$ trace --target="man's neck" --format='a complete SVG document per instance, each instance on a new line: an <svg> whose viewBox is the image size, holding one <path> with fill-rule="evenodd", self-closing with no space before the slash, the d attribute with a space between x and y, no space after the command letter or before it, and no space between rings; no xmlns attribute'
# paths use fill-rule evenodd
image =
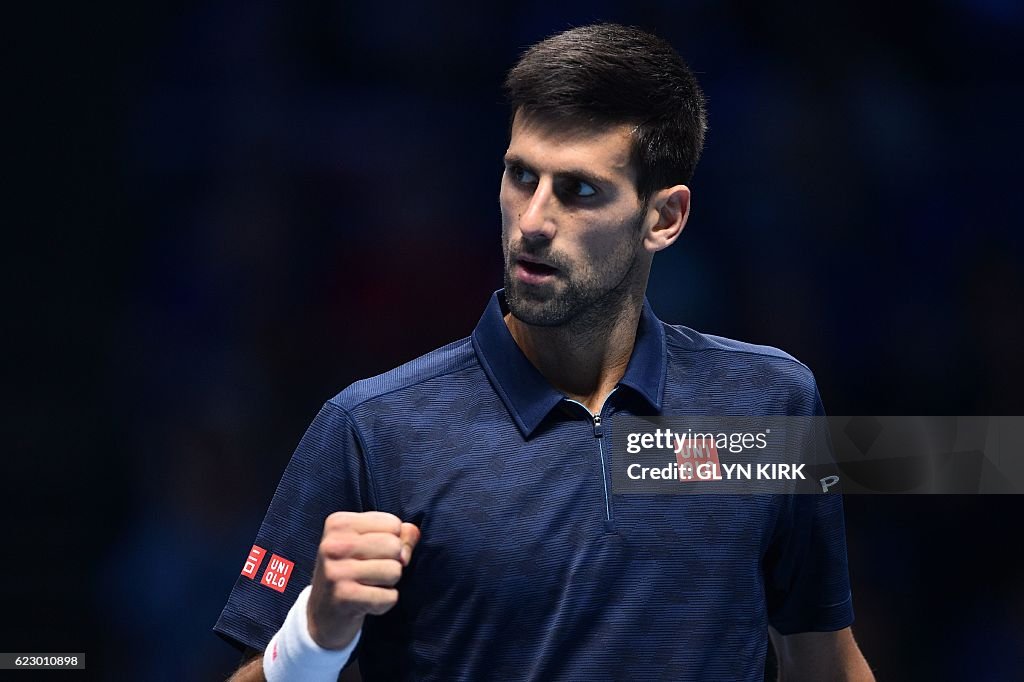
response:
<svg viewBox="0 0 1024 682"><path fill-rule="evenodd" d="M605 400L624 375L634 347L639 319L643 305L643 291L623 301L618 305L584 313L565 325L557 327L541 327L526 324L509 313L505 315L504 320L516 343L530 361L554 387L585 406L594 414L599 413Z"/></svg>

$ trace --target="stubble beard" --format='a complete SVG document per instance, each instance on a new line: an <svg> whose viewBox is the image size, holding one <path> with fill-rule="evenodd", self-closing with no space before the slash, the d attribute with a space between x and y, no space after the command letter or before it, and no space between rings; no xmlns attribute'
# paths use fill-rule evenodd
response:
<svg viewBox="0 0 1024 682"><path fill-rule="evenodd" d="M546 247L530 248L521 242L514 249L511 244L506 245L504 278L505 296L510 312L523 323L541 327L569 327L592 333L602 328L610 327L619 316L627 303L639 268L639 228L646 214L642 209L628 227L630 235L636 237L598 263L587 262L573 265L560 258ZM554 282L540 286L533 286L522 283L513 274L517 256L527 254L541 259L559 269Z"/></svg>

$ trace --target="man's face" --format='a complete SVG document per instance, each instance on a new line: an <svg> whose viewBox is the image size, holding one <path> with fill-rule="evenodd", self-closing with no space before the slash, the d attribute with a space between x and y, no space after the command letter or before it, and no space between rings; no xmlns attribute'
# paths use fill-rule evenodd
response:
<svg viewBox="0 0 1024 682"><path fill-rule="evenodd" d="M645 253L641 248L646 211L637 194L635 172L630 162L631 125L586 131L558 129L515 115L500 190L506 298L513 315L525 323L541 326L561 326L583 313L603 310L637 283L638 263Z"/></svg>

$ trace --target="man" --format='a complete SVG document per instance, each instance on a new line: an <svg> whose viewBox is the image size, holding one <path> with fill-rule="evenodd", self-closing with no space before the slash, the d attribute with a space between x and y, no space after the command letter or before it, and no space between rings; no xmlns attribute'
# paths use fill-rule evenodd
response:
<svg viewBox="0 0 1024 682"><path fill-rule="evenodd" d="M380 376L355 383L326 404L306 433L287 468L245 567L215 628L221 635L262 655L243 665L235 679L332 679L355 657L365 679L597 679L761 680L770 632L786 680L873 679L853 640L841 501L837 496L697 496L619 495L612 491L610 434L624 415L820 415L818 392L808 369L781 351L709 336L658 321L643 296L654 255L677 240L690 214L690 182L706 128L703 97L691 72L668 44L636 29L600 24L569 30L527 50L505 81L513 115L500 192L506 287L494 295L472 335Z"/></svg>

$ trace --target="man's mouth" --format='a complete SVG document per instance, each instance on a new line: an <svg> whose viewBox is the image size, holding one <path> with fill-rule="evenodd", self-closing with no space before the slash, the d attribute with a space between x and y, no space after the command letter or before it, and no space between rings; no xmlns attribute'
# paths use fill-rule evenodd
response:
<svg viewBox="0 0 1024 682"><path fill-rule="evenodd" d="M557 273L557 268L543 263L531 261L520 258L518 261L528 272L539 275L552 274Z"/></svg>
<svg viewBox="0 0 1024 682"><path fill-rule="evenodd" d="M516 259L515 273L518 279L528 284L541 284L549 281L557 274L558 269L546 264L527 260L522 258Z"/></svg>

